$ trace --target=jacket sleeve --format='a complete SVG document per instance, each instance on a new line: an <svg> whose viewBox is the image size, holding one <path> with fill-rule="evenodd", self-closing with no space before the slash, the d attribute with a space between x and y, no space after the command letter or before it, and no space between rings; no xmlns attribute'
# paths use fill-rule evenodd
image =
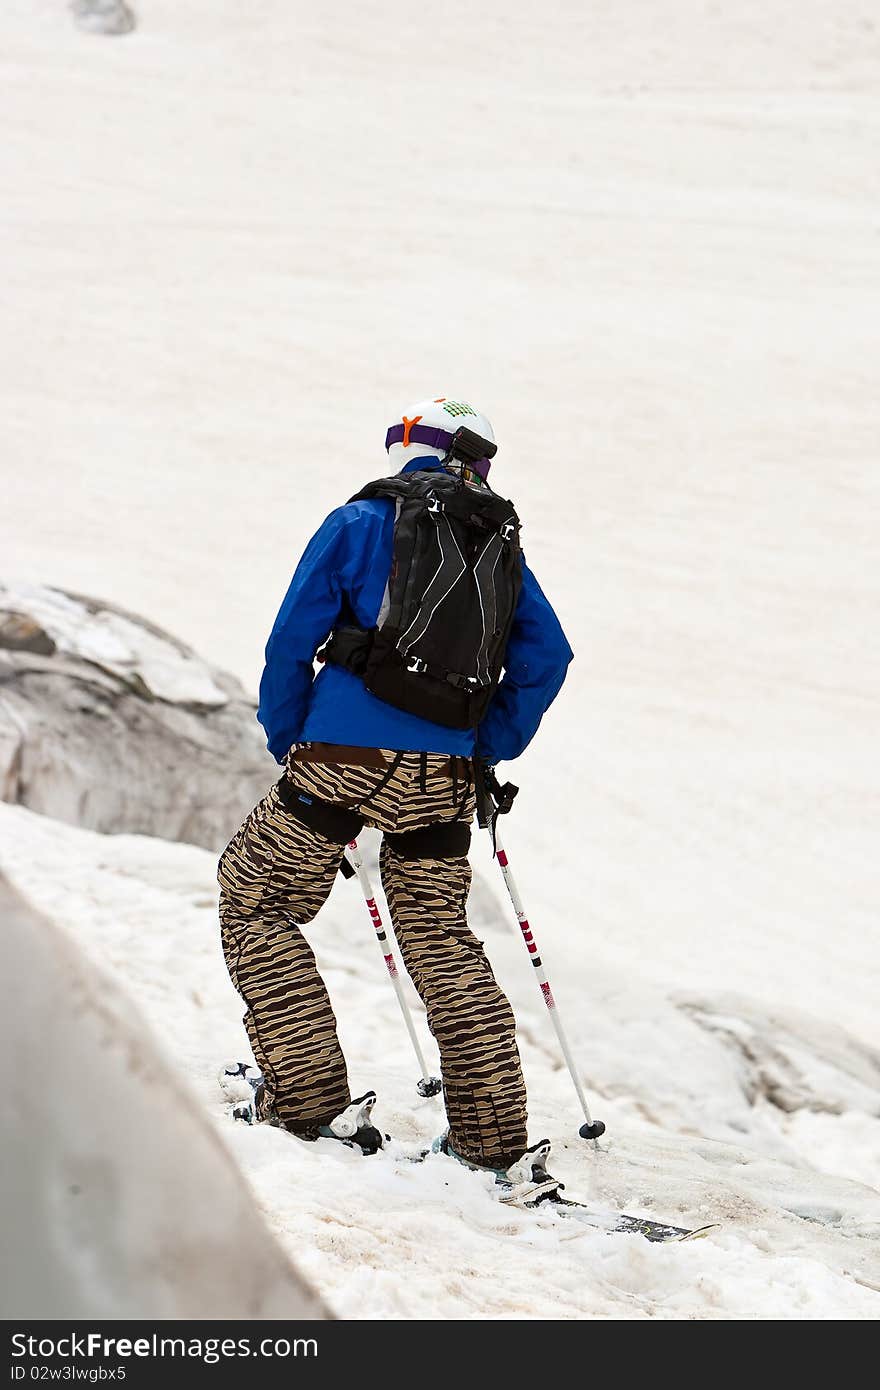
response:
<svg viewBox="0 0 880 1390"><path fill-rule="evenodd" d="M356 602L365 549L371 542L369 519L361 510L346 505L331 513L310 542L300 560L275 621L265 652L265 665L260 684L257 718L265 730L269 750L280 764L292 744L299 740L307 712L314 673L314 656L335 625L345 596Z"/></svg>
<svg viewBox="0 0 880 1390"><path fill-rule="evenodd" d="M478 731L478 753L492 763L515 759L522 753L535 734L543 716L562 686L573 654L556 615L533 574L523 560L523 581L505 657L505 673Z"/></svg>

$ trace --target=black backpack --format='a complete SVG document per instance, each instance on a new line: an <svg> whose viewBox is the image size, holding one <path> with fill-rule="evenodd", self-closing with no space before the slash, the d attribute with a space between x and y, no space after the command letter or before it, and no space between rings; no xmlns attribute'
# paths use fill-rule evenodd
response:
<svg viewBox="0 0 880 1390"><path fill-rule="evenodd" d="M446 472L426 469L372 481L350 501L384 497L397 502L392 565L376 627L368 630L344 624L337 627L319 658L340 665L362 677L369 692L397 708L453 729L477 728L501 678L507 643L522 582L519 520L512 504L486 489L475 487Z"/></svg>

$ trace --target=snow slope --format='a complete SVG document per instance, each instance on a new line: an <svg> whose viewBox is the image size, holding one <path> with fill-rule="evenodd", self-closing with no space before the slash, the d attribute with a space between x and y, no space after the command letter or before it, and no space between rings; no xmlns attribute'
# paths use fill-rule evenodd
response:
<svg viewBox="0 0 880 1390"><path fill-rule="evenodd" d="M541 1308L620 1315L763 1315L778 1288L788 1317L877 1304L816 1252L863 1250L863 1241L780 1213L796 1158L822 1211L850 1220L839 1177L877 1184L880 1161L872 1052L878 1045L877 723L878 479L878 21L869 0L763 0L606 3L488 4L294 6L274 0L246 12L233 0L140 0L136 34L107 41L77 33L57 0L6 0L0 22L4 283L0 368L5 404L0 549L4 577L103 595L162 624L255 688L264 638L301 547L324 513L382 468L381 440L390 417L412 398L461 391L491 415L501 447L493 475L523 511L528 558L558 607L578 658L556 708L513 775L524 785L509 834L511 856L589 1079L614 1127L614 1151L595 1166L607 1195L700 1215L696 1136L708 1136L709 1206L724 1192L755 1235L744 1252L735 1233L687 1255L694 1278L678 1306L679 1253L579 1238L566 1247L612 1263L604 1293L575 1262L532 1287ZM176 883L208 902L212 873L191 851L86 841L47 828L64 869L19 871L106 954L133 956L119 918L137 920L160 965L131 966L129 979L162 1029L189 998L194 961L167 932L182 912ZM233 1138L278 1225L296 1230L295 1201L312 1201L313 1262L329 1264L337 1306L356 1312L375 1296L424 1313L454 1236L438 1237L437 1264L407 1202L392 1222L404 1253L348 1290L345 1276L377 1241L357 1172L323 1227L321 1164L263 1134ZM535 1129L570 1134L571 1106L512 938L498 926L493 877L480 887L478 913L522 1015ZM363 944L351 906L321 921L358 1076L396 1090L388 1118L423 1133L395 1043L368 1059L352 962ZM229 999L188 1017L203 1091L237 1005ZM459 1310L514 1292L514 1242L503 1243L504 1277L460 1282ZM473 1258L498 1274L501 1246L480 1236ZM208 906L184 913L199 942L210 937ZM67 877L82 880L80 903L63 904ZM285 1176L293 1163L310 1178L294 1195ZM4 828L30 826L41 824L1 808ZM819 1260L820 1283L791 1260Z"/></svg>
<svg viewBox="0 0 880 1390"><path fill-rule="evenodd" d="M89 957L124 981L199 1103L210 1113L247 1176L270 1226L338 1316L349 1318L590 1317L631 1318L875 1318L880 1315L880 1190L821 1172L810 1160L818 1143L880 1155L880 1057L866 1055L839 1029L817 1049L808 1023L781 1013L736 1015L736 1001L723 1000L723 1022L771 1048L784 1033L788 1058L800 1066L801 1111L833 1098L841 1111L803 1143L753 1088L740 1056L649 985L630 993L625 979L605 972L600 990L590 990L590 966L570 964L557 986L588 1085L610 1130L599 1154L576 1137L577 1113L568 1078L558 1067L548 1021L513 932L504 933L481 875L474 897L474 923L486 935L495 969L516 1003L534 1130L554 1141L554 1171L607 1212L622 1208L694 1225L718 1219L723 1229L697 1246L653 1248L637 1237L607 1236L546 1213L517 1213L497 1204L484 1180L439 1157L417 1167L384 1154L368 1161L329 1141L307 1146L274 1129L237 1126L228 1117L214 1077L221 1061L247 1054L238 1000L226 976L218 944L213 856L196 848L130 836L104 837L0 804L0 866L39 907L67 926ZM441 1103L416 1096L417 1073L368 920L352 886L340 882L309 936L336 1005L354 1093L375 1084L382 1095L376 1117L403 1141L429 1141L442 1127ZM650 1059L636 1065L637 1039L651 1026ZM667 1079L662 1102L652 1085L659 1074ZM623 1055L630 1063L615 1072L612 1060Z"/></svg>
<svg viewBox="0 0 880 1390"><path fill-rule="evenodd" d="M749 982L765 1005L789 995L779 962L802 959L793 1005L877 1041L876 861L869 827L877 809L879 648L867 629L880 598L878 469L878 35L868 0L744 0L736 6L580 5L554 0L543 6L452 1L425 13L400 0L320 9L272 1L245 15L235 0L147 0L135 34L113 41L78 33L56 0L5 0L0 58L7 125L0 152L7 271L0 350L5 412L0 552L5 576L106 596L165 625L255 689L262 645L300 549L324 513L382 467L385 424L410 398L462 390L492 415L501 447L494 475L521 505L528 557L559 608L578 658L554 715L516 771L550 918L584 904L570 949L700 988Z"/></svg>

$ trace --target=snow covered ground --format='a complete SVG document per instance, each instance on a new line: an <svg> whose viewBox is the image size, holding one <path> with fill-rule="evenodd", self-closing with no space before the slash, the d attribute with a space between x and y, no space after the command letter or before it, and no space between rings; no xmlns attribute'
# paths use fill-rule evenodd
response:
<svg viewBox="0 0 880 1390"><path fill-rule="evenodd" d="M347 1318L592 1317L874 1318L880 1315L880 1191L867 1185L880 1157L880 1059L855 1046L840 1029L814 1033L810 1020L721 1000L720 1021L732 1033L752 1039L754 1067L720 1034L677 1007L662 990L604 969L596 979L589 959L570 957L557 975L557 993L608 1135L599 1154L576 1137L578 1115L569 1080L556 1061L553 1035L519 941L503 927L482 863L474 898L474 922L517 1009L534 1133L552 1138L554 1171L603 1210L627 1209L692 1226L720 1220L722 1229L700 1244L658 1248L635 1236L608 1236L547 1213L512 1212L495 1201L486 1183L441 1156L417 1167L383 1154L367 1161L328 1140L306 1146L277 1130L240 1126L229 1120L215 1078L220 1061L247 1054L238 1000L225 974L218 943L213 855L199 849L138 837L104 837L0 804L0 866L39 908L66 925L88 954L124 981L152 1025L161 1049L173 1059L246 1172L268 1221L298 1265L339 1315ZM354 1094L376 1084L382 1095L376 1118L406 1142L430 1141L442 1128L441 1103L416 1096L417 1073L369 922L354 885L338 882L327 908L308 932L337 1008ZM762 1099L761 1085L789 1084L792 1070L801 1086L796 1108L787 1116ZM820 1156L858 1181L818 1172ZM700 1005L713 1018L711 998Z"/></svg>
<svg viewBox="0 0 880 1390"><path fill-rule="evenodd" d="M102 595L161 624L255 688L261 646L299 550L324 513L381 468L384 427L409 399L461 391L492 417L501 446L494 474L524 513L527 556L559 609L578 658L556 708L514 774L524 787L509 831L510 853L610 1143L598 1158L578 1148L568 1085L484 855L475 917L520 1014L535 1137L548 1132L571 1190L688 1222L721 1215L725 1231L699 1246L666 1249L555 1228L549 1217L508 1214L474 1196L472 1179L438 1164L400 1174L300 1147L279 1134L223 1129L296 1261L345 1316L875 1317L880 1309L877 874L878 483L878 23L869 0L764 0L606 3L488 4L294 6L274 0L246 12L233 0L140 0L136 33L111 41L76 32L61 0L6 0L0 22L4 279L2 578ZM221 1124L212 1072L239 1044L238 1007L217 955L210 855L141 839L106 840L0 807L0 859L24 890L116 969ZM311 932L337 1003L354 1082L381 1089L384 1121L406 1139L437 1130L437 1103L419 1102L382 966L350 890L342 886Z"/></svg>

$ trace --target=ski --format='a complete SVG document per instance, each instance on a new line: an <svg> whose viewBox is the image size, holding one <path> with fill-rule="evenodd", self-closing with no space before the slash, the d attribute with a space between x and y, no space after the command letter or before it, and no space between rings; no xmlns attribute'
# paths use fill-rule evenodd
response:
<svg viewBox="0 0 880 1390"><path fill-rule="evenodd" d="M682 1227L650 1218L623 1213L598 1211L589 1204L562 1195L563 1184L548 1173L545 1164L551 1145L544 1139L527 1151L511 1171L512 1183L508 1186L498 1185L496 1200L506 1205L529 1211L550 1211L609 1234L636 1234L653 1243L669 1243L696 1240L719 1228L719 1223L711 1223L695 1228ZM354 1100L326 1129L327 1135L371 1154L384 1147L388 1157L395 1161L419 1164L439 1153L448 1153L441 1140L431 1146L411 1150L386 1136L384 1146L381 1133L371 1125L371 1112L376 1099L374 1091ZM232 1062L223 1067L218 1078L234 1119L254 1124L263 1078L256 1066Z"/></svg>
<svg viewBox="0 0 880 1390"><path fill-rule="evenodd" d="M654 1243L669 1243L700 1239L719 1227L719 1223L711 1223L695 1228L682 1227L645 1217L639 1217L624 1213L600 1212L590 1205L561 1195L564 1184L547 1173L545 1164L550 1145L543 1141L524 1157L531 1170L531 1181L522 1173L526 1180L507 1189L500 1184L494 1196L500 1203L523 1210L551 1210L586 1225L610 1234L622 1233L637 1234ZM391 1156L415 1163L422 1162L438 1150L425 1149L409 1154L397 1152Z"/></svg>
<svg viewBox="0 0 880 1390"><path fill-rule="evenodd" d="M719 1229L719 1223L711 1223L695 1228L682 1227L653 1219L616 1212L599 1212L589 1204L565 1197L557 1190L544 1195L540 1193L527 1199L521 1204L514 1199L512 1203L533 1210L539 1206L558 1211L560 1215L577 1220L583 1224L610 1234L626 1233L639 1235L653 1243L677 1243L704 1238L709 1232Z"/></svg>

